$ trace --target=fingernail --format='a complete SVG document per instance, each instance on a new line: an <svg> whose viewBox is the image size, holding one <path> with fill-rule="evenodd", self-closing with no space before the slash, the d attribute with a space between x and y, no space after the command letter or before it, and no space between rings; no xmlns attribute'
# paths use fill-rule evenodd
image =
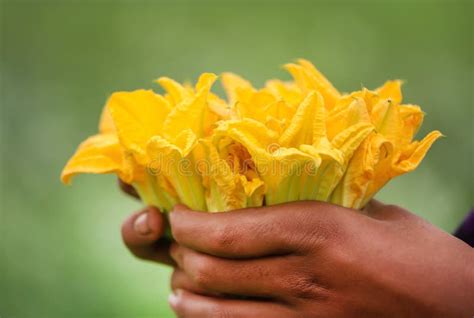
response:
<svg viewBox="0 0 474 318"><path fill-rule="evenodd" d="M150 233L151 232L150 228L148 224L148 213L146 212L138 216L134 223L134 230L141 235L146 235Z"/></svg>
<svg viewBox="0 0 474 318"><path fill-rule="evenodd" d="M182 292L182 290L178 289L177 288L174 292L169 295L168 300L169 305L173 308L176 308L179 300L179 298Z"/></svg>

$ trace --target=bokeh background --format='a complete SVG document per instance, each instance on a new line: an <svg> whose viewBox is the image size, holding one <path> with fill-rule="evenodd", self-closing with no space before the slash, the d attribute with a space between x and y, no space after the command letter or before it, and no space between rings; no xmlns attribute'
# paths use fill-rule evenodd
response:
<svg viewBox="0 0 474 318"><path fill-rule="evenodd" d="M122 220L141 205L118 192L113 176L80 176L71 188L60 185L59 174L63 165L81 140L95 132L99 114L106 99L113 91L155 87L152 80L164 74L180 81L194 80L201 71L236 71L260 86L265 79L273 77L290 78L279 66L298 57L310 59L344 92L365 86L374 88L391 78L405 79L405 100L422 106L427 114L420 136L433 129L439 129L447 136L435 145L419 169L390 183L378 196L382 200L404 206L447 231L452 231L472 206L473 92L473 8L468 2L448 1L433 2L401 1L247 1L72 1L64 2L45 1L1 1L1 134L2 140L0 246L0 317L173 317L167 305L169 268L134 260L121 243L119 230Z"/></svg>

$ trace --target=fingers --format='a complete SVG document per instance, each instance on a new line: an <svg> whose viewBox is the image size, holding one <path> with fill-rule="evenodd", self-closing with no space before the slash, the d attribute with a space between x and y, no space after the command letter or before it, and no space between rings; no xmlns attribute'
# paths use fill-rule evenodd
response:
<svg viewBox="0 0 474 318"><path fill-rule="evenodd" d="M259 259L228 259L220 258L194 251L188 248L175 243L170 247L170 252L179 269L173 278L173 289L179 288L192 291L199 294L230 295L234 296L257 297L261 299L277 301L288 304L295 303L302 299L324 300L330 296L330 288L323 274L331 270L324 261L318 260L314 262L305 255L291 255L267 257Z"/></svg>
<svg viewBox="0 0 474 318"><path fill-rule="evenodd" d="M137 257L144 259L172 265L174 264L174 262L169 255L169 248L170 242L163 239L160 239L164 232L166 226L165 217L155 208L149 207L141 211L136 213L131 216L123 223L121 232L123 240L128 249Z"/></svg>
<svg viewBox="0 0 474 318"><path fill-rule="evenodd" d="M224 259L197 252L185 247L173 244L170 250L171 255L176 262L178 266L185 274L188 283L192 283L193 286L197 286L200 291L208 291L220 294L225 294L273 299L281 297L292 297L298 292L295 287L300 284L294 279L291 278L292 273L298 272L297 256L279 256L256 259L241 260L233 259ZM183 289L196 291L196 289L186 284L182 284Z"/></svg>
<svg viewBox="0 0 474 318"><path fill-rule="evenodd" d="M290 309L278 303L252 300L241 300L224 298L212 297L200 295L184 290L176 290L169 298L169 303L179 318L219 318L223 317L230 318L266 317L279 318L287 318L295 316Z"/></svg>
<svg viewBox="0 0 474 318"><path fill-rule="evenodd" d="M336 219L342 210L351 210L336 206L314 201L303 201L266 207L244 209L222 213L205 213L192 211L184 206L176 206L174 211L170 215L170 222L174 238L177 242L190 248L205 253L221 257L238 258L261 257L261 256L290 253L301 247L301 243L307 235L324 235L335 229L334 225L341 224Z"/></svg>
<svg viewBox="0 0 474 318"><path fill-rule="evenodd" d="M139 196L137 192L133 186L124 182L120 179L118 179L118 183L121 190L127 194L137 199L139 199Z"/></svg>

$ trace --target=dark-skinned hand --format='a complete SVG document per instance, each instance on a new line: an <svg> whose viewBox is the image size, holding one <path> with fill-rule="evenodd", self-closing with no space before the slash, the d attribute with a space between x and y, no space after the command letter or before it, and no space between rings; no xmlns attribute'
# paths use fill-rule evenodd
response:
<svg viewBox="0 0 474 318"><path fill-rule="evenodd" d="M156 209L150 209L133 215L125 222L122 230L124 241L135 256L168 264L175 266L171 284L174 292L168 301L178 317L422 317L472 317L474 313L474 252L468 245L397 206L384 205L374 201L366 207L364 213L320 202L305 201L260 208L253 208L221 213L205 213L192 211L183 206L177 206L170 216L171 229L176 242L171 244L161 238L166 222Z"/></svg>

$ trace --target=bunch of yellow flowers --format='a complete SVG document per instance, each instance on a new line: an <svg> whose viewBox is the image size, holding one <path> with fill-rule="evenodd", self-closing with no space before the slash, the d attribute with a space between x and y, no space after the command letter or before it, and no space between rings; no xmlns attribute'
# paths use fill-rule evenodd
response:
<svg viewBox="0 0 474 318"><path fill-rule="evenodd" d="M161 95L149 90L113 93L104 107L99 126L99 133L84 141L66 165L60 177L65 184L77 173L116 173L121 180L132 185L146 204L155 206L164 211L170 211L175 204L182 203L195 210L215 212L301 200L320 200L360 210L392 178L415 169L422 160L430 147L442 134L435 130L419 141L413 140L425 116L418 105L402 104L401 81L389 81L375 90L364 89L343 95L308 61L302 60L284 66L294 78L290 83L275 79L267 81L263 88L257 89L244 79L232 73L221 74L221 81L227 96L226 101L210 91L218 76L211 73L202 73L194 87L180 84L165 76L157 80L166 93Z"/></svg>

